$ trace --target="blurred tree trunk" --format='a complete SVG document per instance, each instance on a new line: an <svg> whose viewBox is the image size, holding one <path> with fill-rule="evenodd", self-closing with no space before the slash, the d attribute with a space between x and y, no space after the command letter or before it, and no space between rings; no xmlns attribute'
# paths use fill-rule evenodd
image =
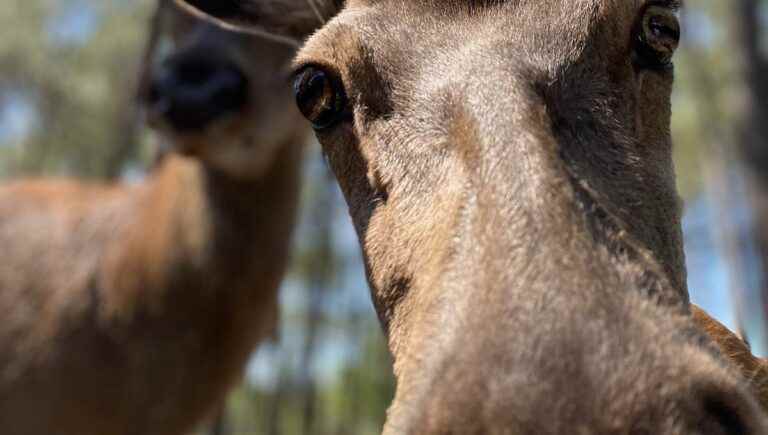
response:
<svg viewBox="0 0 768 435"><path fill-rule="evenodd" d="M141 101L149 91L151 72L155 56L155 52L162 34L163 16L164 11L170 6L168 0L158 0L154 11L149 23L150 33L145 43L140 65L137 83L135 87L136 92L134 96L136 100Z"/></svg>
<svg viewBox="0 0 768 435"><path fill-rule="evenodd" d="M342 380L345 392L344 411L343 418L339 419L336 427L333 433L338 435L343 434L345 435L358 433L360 426L360 421L363 415L363 407L365 402L362 391L361 381L358 370L347 368L344 372L344 376ZM344 323L347 329L348 340L357 344L359 353L365 352L364 344L365 334L367 332L364 320L356 311L354 307L350 306L347 311Z"/></svg>
<svg viewBox="0 0 768 435"><path fill-rule="evenodd" d="M733 132L723 120L726 119L730 103L724 94L724 87L718 84L718 78L708 66L707 51L709 47L688 44L686 53L691 72L690 85L695 91L695 102L706 142L702 144L703 151L700 156L704 187L714 215L713 224L717 226L713 232L716 236L714 240L730 271L728 286L728 291L734 301L735 311L736 327L741 335L745 335L745 321L748 316L744 298L746 282L742 279L745 273L745 264L743 260L743 241L739 238L738 225L734 219L734 187L731 173L738 163L735 150L727 145L732 143Z"/></svg>
<svg viewBox="0 0 768 435"><path fill-rule="evenodd" d="M273 394L265 401L264 420L264 433L267 435L281 435L281 419L283 402L290 384L290 376L287 371L286 364L282 352L278 352L275 358L275 365L280 368L277 372L278 380Z"/></svg>
<svg viewBox="0 0 768 435"><path fill-rule="evenodd" d="M226 418L226 406L223 406L219 412L211 427L210 431L210 435L224 435L227 433Z"/></svg>
<svg viewBox="0 0 768 435"><path fill-rule="evenodd" d="M321 328L323 319L322 308L323 301L328 291L334 275L334 254L332 242L333 201L332 181L326 172L321 178L319 190L315 195L311 212L313 225L312 235L311 252L306 278L308 294L308 303L304 329L305 337L302 350L300 370L300 379L303 390L302 399L302 434L309 435L316 433L317 429L316 413L317 391L316 380L312 370L312 364L315 360L317 341Z"/></svg>
<svg viewBox="0 0 768 435"><path fill-rule="evenodd" d="M151 74L157 48L162 32L163 12L170 6L168 0L158 0L154 11L148 24L149 36L145 42L143 52L137 66L134 62L127 69L138 73L126 79L119 92L113 128L115 139L112 144L114 148L105 159L104 178L108 180L115 180L120 176L127 160L135 154L142 126L140 109L142 100L146 95L150 84Z"/></svg>
<svg viewBox="0 0 768 435"><path fill-rule="evenodd" d="M732 26L740 70L743 80L742 100L740 107L738 131L739 150L747 173L748 187L753 207L753 217L756 246L762 267L762 278L761 287L762 301L764 308L768 297L768 281L766 273L768 269L768 79L768 61L761 50L762 31L759 0L736 0L735 5L735 18Z"/></svg>
<svg viewBox="0 0 768 435"><path fill-rule="evenodd" d="M121 175L127 161L136 154L136 149L139 145L139 139L141 127L139 108L134 96L135 78L125 79L117 98L116 105L117 109L112 122L112 134L114 139L110 144L112 148L104 160L103 176L105 180L117 180Z"/></svg>

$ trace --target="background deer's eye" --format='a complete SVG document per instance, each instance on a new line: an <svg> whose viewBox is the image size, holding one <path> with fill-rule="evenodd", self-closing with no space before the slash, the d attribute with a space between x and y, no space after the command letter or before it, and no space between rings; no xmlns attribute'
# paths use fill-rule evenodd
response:
<svg viewBox="0 0 768 435"><path fill-rule="evenodd" d="M634 60L637 65L642 68L661 70L671 67L673 55L679 44L681 31L679 21L674 11L666 7L650 5L643 12L636 26Z"/></svg>
<svg viewBox="0 0 768 435"><path fill-rule="evenodd" d="M297 104L301 112L312 124L315 129L323 129L331 127L341 120L345 112L346 96L339 80L324 70L313 66L307 66L296 73L294 77L294 91Z"/></svg>

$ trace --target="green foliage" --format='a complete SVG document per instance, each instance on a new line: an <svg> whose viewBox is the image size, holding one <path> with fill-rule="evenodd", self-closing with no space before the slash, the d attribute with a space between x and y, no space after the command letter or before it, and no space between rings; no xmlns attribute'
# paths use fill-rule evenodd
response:
<svg viewBox="0 0 768 435"><path fill-rule="evenodd" d="M678 183L683 197L693 197L704 189L705 181L702 177L709 171L706 159L716 158L725 159L737 157L734 127L738 124L743 102L743 75L739 72L742 67L734 53L738 52L734 38L733 26L737 26L734 17L735 2L717 0L687 0L681 15L685 31L682 45L676 58L676 75L672 130L675 146L675 159L677 166ZM768 1L762 0L764 11L768 12ZM720 155L713 156L713 151L719 147ZM731 161L719 162L728 167Z"/></svg>
<svg viewBox="0 0 768 435"><path fill-rule="evenodd" d="M90 177L112 178L118 175L124 164L138 155L138 121L133 100L137 68L146 33L147 16L153 2L149 0L134 1L106 0L100 1L6 0L0 11L0 23L4 36L0 41L0 104L12 93L28 101L34 110L29 131L21 137L0 137L0 155L7 175L26 173L71 174Z"/></svg>
<svg viewBox="0 0 768 435"><path fill-rule="evenodd" d="M673 106L673 136L675 140L675 158L678 170L678 184L684 197L690 197L700 192L703 188L701 156L705 155L711 145L711 130L706 126L711 117L707 110L715 110L725 98L727 85L733 66L723 59L728 41L720 8L724 2L715 2L708 0L698 0L684 10L682 16L684 27L690 29L684 35L684 39L676 59L676 79ZM710 94L711 100L702 94L702 90ZM717 87L709 86L706 82L718 83ZM727 110L722 115L727 116Z"/></svg>
<svg viewBox="0 0 768 435"><path fill-rule="evenodd" d="M362 350L357 358L340 369L339 375L327 383L318 385L317 399L314 404L316 417L311 434L316 435L375 435L380 433L384 422L385 410L394 395L394 388L389 374L391 370L387 353L382 344L378 325L371 320L365 326L366 336ZM292 379L284 368L280 376L284 381L273 388L260 388L250 384L244 384L231 397L227 414L229 435L247 435L264 434L303 435L302 425L305 411L302 406L306 389ZM276 432L269 431L273 423ZM270 421L277 415L277 422Z"/></svg>

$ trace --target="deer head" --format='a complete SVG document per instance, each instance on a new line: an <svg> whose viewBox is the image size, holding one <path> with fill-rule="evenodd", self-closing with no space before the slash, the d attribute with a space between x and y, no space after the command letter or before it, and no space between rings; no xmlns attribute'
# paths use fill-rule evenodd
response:
<svg viewBox="0 0 768 435"><path fill-rule="evenodd" d="M364 253L372 296L393 353L398 386L385 430L387 434L464 434L761 433L768 428L753 398L690 321L680 226L680 207L671 155L670 100L673 78L672 56L679 42L678 0L575 0L443 1L349 0L345 2L297 0L241 1L189 0L189 5L227 25L306 41L294 62L294 89L298 106L313 126L344 193Z"/></svg>
<svg viewBox="0 0 768 435"><path fill-rule="evenodd" d="M153 66L146 70L140 95L149 123L160 133L167 150L198 157L206 164L237 178L255 178L263 175L270 166L279 148L306 135L300 115L293 105L290 87L286 85L290 71L290 62L296 51L295 45L278 40L229 31L225 31L182 10L168 0L162 0L158 26L162 30L154 47Z"/></svg>

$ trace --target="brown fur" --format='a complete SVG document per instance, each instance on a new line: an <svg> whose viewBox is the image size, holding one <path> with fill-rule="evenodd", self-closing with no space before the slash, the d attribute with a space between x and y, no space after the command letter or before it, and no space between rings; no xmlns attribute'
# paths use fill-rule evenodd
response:
<svg viewBox="0 0 768 435"><path fill-rule="evenodd" d="M188 0L191 5L231 23L247 23L250 29L306 41L295 62L296 72L310 65L340 79L348 99L348 117L316 133L346 197L363 251L373 298L394 355L398 386L384 434L755 434L768 432L765 417L745 383L697 327L690 317L680 222L680 210L671 155L670 114L673 70L645 68L635 60L635 30L643 10L650 5L672 12L680 6L675 0L347 0L327 24L308 29L306 20L286 27L285 18L309 13L307 0L282 0L290 14L270 15L259 1Z"/></svg>
<svg viewBox="0 0 768 435"><path fill-rule="evenodd" d="M692 305L691 309L694 322L711 337L718 346L723 355L736 365L755 390L758 398L764 410L768 411L768 359L755 357L751 352L750 348L745 341L719 322L711 317L699 307Z"/></svg>
<svg viewBox="0 0 768 435"><path fill-rule="evenodd" d="M219 131L180 136L158 123L172 147L152 176L138 185L89 185L67 180L34 180L13 182L0 187L0 244L3 253L0 272L0 430L6 435L182 435L219 406L229 389L238 382L252 349L276 327L276 292L285 267L296 206L302 143L305 135L284 83L284 65L294 49L217 29L169 10L164 31L174 33L175 51L201 49L199 44L230 54L250 74L255 100L249 109L220 122ZM243 54L243 49L261 54L257 60ZM220 154L236 155L237 159L219 158ZM175 151L185 150L186 158Z"/></svg>

